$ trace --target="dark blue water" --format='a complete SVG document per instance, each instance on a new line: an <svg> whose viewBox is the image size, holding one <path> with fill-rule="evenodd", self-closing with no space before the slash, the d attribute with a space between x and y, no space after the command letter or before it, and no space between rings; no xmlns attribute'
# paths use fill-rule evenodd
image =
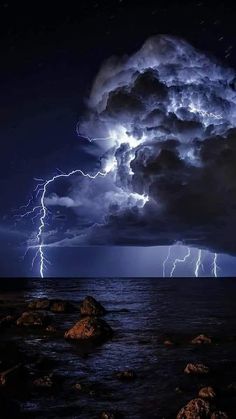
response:
<svg viewBox="0 0 236 419"><path fill-rule="evenodd" d="M172 418L183 404L195 396L202 385L214 385L222 395L229 384L236 381L236 363L235 358L236 338L236 281L232 279L177 279L133 278L127 279L113 278L108 279L12 280L2 281L0 298L19 302L37 297L59 298L79 302L87 295L92 295L102 303L109 312L105 318L115 331L114 338L101 346L89 348L79 344L72 344L64 340L63 333L80 318L77 313L55 315L55 324L62 333L54 338L40 335L14 336L24 351L42 355L56 361L56 367L51 371L62 378L57 394L30 394L28 400L21 401L21 410L27 414L31 412L34 418L97 418L103 409L117 409L123 412L125 417L134 419L157 418ZM185 376L183 370L188 362L203 362L211 368L211 375L202 379ZM114 378L114 372L129 368L137 372L137 379L129 383L123 383ZM204 333L212 336L214 344L195 347L188 342L199 333ZM89 393L77 393L72 387L77 381L93 390ZM234 400L221 397L220 401L221 407L232 412ZM167 347L162 343L167 337L179 343L173 347Z"/></svg>

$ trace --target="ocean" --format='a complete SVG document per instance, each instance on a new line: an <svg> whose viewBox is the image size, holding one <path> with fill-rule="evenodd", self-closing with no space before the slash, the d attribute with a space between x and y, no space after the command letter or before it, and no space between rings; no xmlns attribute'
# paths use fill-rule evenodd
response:
<svg viewBox="0 0 236 419"><path fill-rule="evenodd" d="M200 279L116 278L69 279L1 279L0 287L1 312L7 315L5 306L23 307L28 300L41 297L65 299L77 303L89 294L94 297L109 311L104 318L114 330L114 337L101 345L87 345L65 341L63 333L80 318L77 312L58 314L54 316L54 324L59 332L52 336L42 332L32 331L19 333L10 329L1 334L2 353L4 345L14 344L27 357L38 358L47 360L47 366L42 373L54 375L57 383L56 391L35 391L30 388L24 393L6 391L5 395L9 403L14 399L23 417L42 418L99 418L99 414L104 410L117 410L129 419L174 418L181 407L197 395L200 388L207 385L214 386L218 394L217 407L236 417L236 394L228 391L236 381L236 280L231 279L204 278ZM202 362L211 369L208 375L199 377L187 376L183 371L188 362ZM114 374L127 368L136 372L136 378L128 382L120 382ZM212 338L212 345L191 345L191 340L202 332ZM79 392L74 389L75 383L80 383L86 391ZM174 345L168 346L163 343L167 339L173 341Z"/></svg>

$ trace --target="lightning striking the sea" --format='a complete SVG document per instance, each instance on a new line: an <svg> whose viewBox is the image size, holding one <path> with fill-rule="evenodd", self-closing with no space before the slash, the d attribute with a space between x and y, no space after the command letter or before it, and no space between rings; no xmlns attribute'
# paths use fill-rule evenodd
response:
<svg viewBox="0 0 236 419"><path fill-rule="evenodd" d="M218 277L218 273L217 273L219 268L217 264L217 255L218 257L217 253L214 253L213 263L212 272L214 276L214 277Z"/></svg>
<svg viewBox="0 0 236 419"><path fill-rule="evenodd" d="M34 256L32 263L32 268L37 258L39 258L39 269L40 277L44 279L45 268L48 263L50 263L45 256L44 251L45 244L44 243L43 236L47 218L48 212L47 206L45 204L45 198L47 193L47 189L49 185L53 183L57 180L63 178L67 178L77 174L91 179L95 179L99 176L106 176L109 171L105 170L104 172L100 171L97 172L93 175L86 173L80 169L76 169L68 173L61 173L53 176L49 179L44 182L37 185L34 191L36 192L36 198L41 194L39 201L40 201L40 205L37 205L30 210L20 215L17 217L24 218L30 215L34 214L33 218L38 217L39 219L39 225L36 236L37 244L33 247L37 248L36 254ZM30 199L27 205L20 207L27 209L30 205L33 199Z"/></svg>
<svg viewBox="0 0 236 419"><path fill-rule="evenodd" d="M195 277L199 277L199 271L202 264L201 263L202 250L200 248L198 251L198 255L196 263L195 273Z"/></svg>
<svg viewBox="0 0 236 419"><path fill-rule="evenodd" d="M167 276L166 275L166 264L168 263L170 256L171 250L171 246L169 246L168 249L167 255L164 261L163 262L163 277Z"/></svg>
<svg viewBox="0 0 236 419"><path fill-rule="evenodd" d="M173 275L178 263L185 263L187 259L188 259L191 254L191 251L189 247L187 249L187 254L182 258L176 258L174 261L172 269L170 273L170 277L173 277Z"/></svg>

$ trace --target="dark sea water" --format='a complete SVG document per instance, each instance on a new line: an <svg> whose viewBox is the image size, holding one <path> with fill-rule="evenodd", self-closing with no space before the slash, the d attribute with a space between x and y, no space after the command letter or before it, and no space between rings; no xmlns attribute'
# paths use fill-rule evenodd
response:
<svg viewBox="0 0 236 419"><path fill-rule="evenodd" d="M33 392L19 399L21 410L26 417L43 418L98 418L101 411L105 409L118 409L129 419L164 418L174 418L179 409L188 401L197 395L199 389L206 385L213 385L217 390L219 407L236 417L236 397L226 391L229 384L236 381L236 303L236 279L198 279L109 278L101 279L1 280L0 299L19 303L37 297L59 298L79 302L87 295L92 295L103 304L108 311L105 319L115 331L113 339L97 347L90 347L65 341L62 334L52 336L32 333L23 335L14 334L14 340L25 353L53 360L55 364L47 373L52 372L58 377L59 383L57 391L52 393L45 391L41 393ZM209 366L211 371L209 376L200 378L187 376L182 372L188 362L202 362ZM57 314L54 320L58 329L64 332L79 319L78 313ZM133 369L137 374L137 379L128 383L121 382L114 377L114 372L125 369ZM214 344L195 347L188 342L201 332L212 336ZM76 381L89 388L90 392L76 392L73 387ZM172 347L166 347L163 343L166 337L179 343ZM1 339L11 339L7 333Z"/></svg>

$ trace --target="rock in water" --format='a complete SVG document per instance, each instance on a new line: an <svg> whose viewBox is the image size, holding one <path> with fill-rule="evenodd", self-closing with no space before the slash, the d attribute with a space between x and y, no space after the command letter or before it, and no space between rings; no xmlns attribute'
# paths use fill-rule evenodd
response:
<svg viewBox="0 0 236 419"><path fill-rule="evenodd" d="M50 305L50 301L46 298L40 298L38 299L37 299L30 301L28 305L28 309L35 310L45 310L49 309Z"/></svg>
<svg viewBox="0 0 236 419"><path fill-rule="evenodd" d="M51 373L50 375L42 377L39 378L34 380L33 383L34 386L44 388L51 388L53 386L52 375Z"/></svg>
<svg viewBox="0 0 236 419"><path fill-rule="evenodd" d="M221 411L215 411L217 412L213 412L211 416L211 419L228 419L228 415L225 412Z"/></svg>
<svg viewBox="0 0 236 419"><path fill-rule="evenodd" d="M103 320L97 317L85 317L79 321L70 329L64 335L66 339L81 340L105 340L112 336L113 332L110 326Z"/></svg>
<svg viewBox="0 0 236 419"><path fill-rule="evenodd" d="M115 410L110 410L112 411L105 411L101 412L100 417L100 419L122 419L123 417L123 415L119 412Z"/></svg>
<svg viewBox="0 0 236 419"><path fill-rule="evenodd" d="M205 387L201 389L200 388L199 394L198 394L200 398L207 399L211 399L215 398L216 395L214 389L211 387Z"/></svg>
<svg viewBox="0 0 236 419"><path fill-rule="evenodd" d="M184 371L186 374L199 375L203 375L208 373L209 372L209 368L203 364L202 363L198 363L194 364L190 363L185 367Z"/></svg>
<svg viewBox="0 0 236 419"><path fill-rule="evenodd" d="M211 338L203 334L200 334L200 335L194 338L191 342L193 344L208 344L212 343L212 342Z"/></svg>
<svg viewBox="0 0 236 419"><path fill-rule="evenodd" d="M50 305L50 309L52 312L59 313L63 313L68 311L69 309L69 305L67 301L55 300L54 301L52 300Z"/></svg>
<svg viewBox="0 0 236 419"><path fill-rule="evenodd" d="M122 371L115 374L118 379L124 381L131 381L135 379L136 377L136 373L132 370L124 370L126 371Z"/></svg>
<svg viewBox="0 0 236 419"><path fill-rule="evenodd" d="M44 315L43 313L33 312L25 312L17 319L16 324L19 326L43 326L47 325L48 321L48 316Z"/></svg>
<svg viewBox="0 0 236 419"><path fill-rule="evenodd" d="M209 418L210 412L210 407L209 403L199 398L197 398L192 400L188 403L181 409L177 415L176 419L202 419Z"/></svg>
<svg viewBox="0 0 236 419"><path fill-rule="evenodd" d="M69 302L61 300L50 300L46 298L39 298L41 299L36 299L29 302L28 307L28 309L33 310L49 310L56 313L61 313L68 312L72 307L72 306Z"/></svg>
<svg viewBox="0 0 236 419"><path fill-rule="evenodd" d="M163 342L165 346L173 346L174 344L174 342L168 339Z"/></svg>
<svg viewBox="0 0 236 419"><path fill-rule="evenodd" d="M100 304L97 300L90 296L87 296L83 301L80 306L80 311L82 316L103 316L106 312L105 308Z"/></svg>

